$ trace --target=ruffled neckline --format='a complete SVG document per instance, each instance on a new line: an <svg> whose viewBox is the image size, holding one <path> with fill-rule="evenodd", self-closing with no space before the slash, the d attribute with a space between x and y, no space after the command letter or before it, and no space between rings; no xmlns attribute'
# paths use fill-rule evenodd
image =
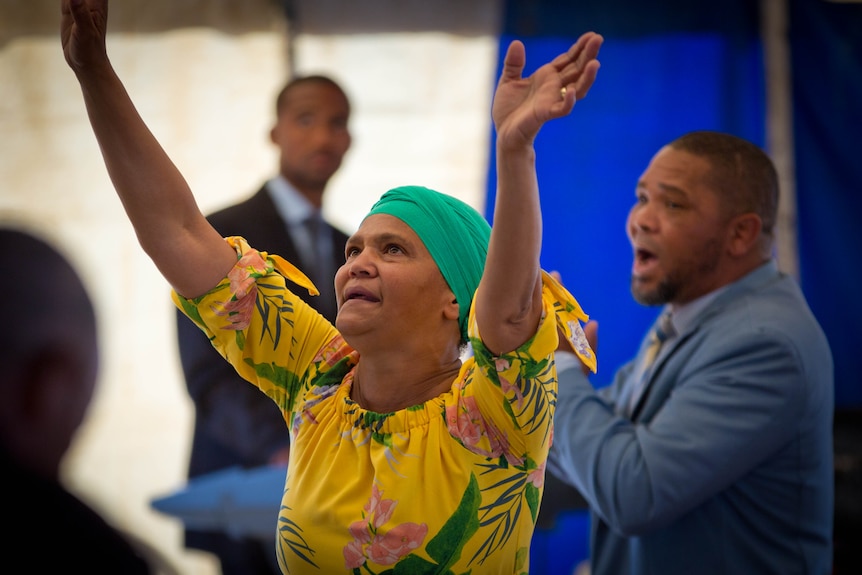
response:
<svg viewBox="0 0 862 575"><path fill-rule="evenodd" d="M404 408L397 411L386 413L380 413L365 409L352 399L350 395L354 381L355 367L346 374L334 398L338 405L342 407L341 411L343 416L350 419L353 425L360 428L370 428L373 432L386 434L395 433L403 433L418 427L426 427L433 419L440 419L445 417L445 406L453 400L455 391L464 377L465 369L469 369L468 361L462 365L458 374L453 380L449 390L420 404ZM469 359L469 364L474 363Z"/></svg>

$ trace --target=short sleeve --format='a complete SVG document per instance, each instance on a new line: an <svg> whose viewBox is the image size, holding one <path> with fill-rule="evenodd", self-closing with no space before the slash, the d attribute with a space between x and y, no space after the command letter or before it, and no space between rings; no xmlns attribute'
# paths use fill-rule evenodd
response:
<svg viewBox="0 0 862 575"><path fill-rule="evenodd" d="M475 376L466 382L461 390L462 396L471 398L468 403L474 403L485 422L493 431L488 438L492 444L496 435L502 445L488 445L489 452L503 451L511 456L510 464L532 460L537 466L545 461L552 436L552 424L557 391L557 380L553 354L559 343L558 332L566 333L570 342L575 341L580 349L579 357L591 357L592 353L579 321L588 319L573 297L557 283L550 284L546 281L543 285L543 314L536 333L520 347L508 353L495 355L483 345L475 315L475 305L471 309L468 324L468 332L476 364ZM545 273L545 280L553 279Z"/></svg>
<svg viewBox="0 0 862 575"><path fill-rule="evenodd" d="M296 268L281 258L252 249L242 238L226 238L237 253L237 263L217 286L199 298L187 299L173 291L172 298L177 307L201 328L221 355L229 361L241 376L253 383L278 403L285 411L289 411L308 384L310 371L321 352L338 334L334 326L287 288L285 278L316 292L312 283ZM296 333L303 333L301 338L294 337Z"/></svg>

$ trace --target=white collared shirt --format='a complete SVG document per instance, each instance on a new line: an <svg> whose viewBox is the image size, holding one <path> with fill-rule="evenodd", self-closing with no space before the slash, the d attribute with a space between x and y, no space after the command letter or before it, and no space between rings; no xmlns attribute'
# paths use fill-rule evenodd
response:
<svg viewBox="0 0 862 575"><path fill-rule="evenodd" d="M266 188L272 199L280 216L285 223L288 231L297 248L298 253L307 258L312 252L312 242L304 222L318 210L282 176L278 175L266 182ZM332 254L331 234L322 234L318 241L318 249L321 254Z"/></svg>

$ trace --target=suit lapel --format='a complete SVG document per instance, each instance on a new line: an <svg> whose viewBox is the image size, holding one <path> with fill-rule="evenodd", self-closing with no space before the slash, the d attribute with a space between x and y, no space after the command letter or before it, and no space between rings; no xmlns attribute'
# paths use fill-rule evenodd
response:
<svg viewBox="0 0 862 575"><path fill-rule="evenodd" d="M781 276L774 261L770 261L735 283L731 285L710 304L702 310L678 336L666 342L666 348L656 361L637 403L633 408L631 417L634 421L644 416L651 418L656 408L664 404L668 396L677 382L675 371L681 367L680 358L689 339L714 317L724 312L727 306L743 297L745 292L752 292L760 289L767 283L780 280Z"/></svg>

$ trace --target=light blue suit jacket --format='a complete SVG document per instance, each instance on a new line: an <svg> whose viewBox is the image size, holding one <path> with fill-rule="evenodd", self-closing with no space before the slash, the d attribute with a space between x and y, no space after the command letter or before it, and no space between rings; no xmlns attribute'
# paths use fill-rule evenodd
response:
<svg viewBox="0 0 862 575"><path fill-rule="evenodd" d="M559 371L559 393L549 471L578 488L592 509L591 575L678 575L830 574L834 486L832 431L833 401L833 362L828 342L796 283L769 262L732 285L701 312L691 326L668 343L654 367L648 386L630 419L616 402L629 382L638 358L620 368L610 386L596 392L577 366Z"/></svg>

